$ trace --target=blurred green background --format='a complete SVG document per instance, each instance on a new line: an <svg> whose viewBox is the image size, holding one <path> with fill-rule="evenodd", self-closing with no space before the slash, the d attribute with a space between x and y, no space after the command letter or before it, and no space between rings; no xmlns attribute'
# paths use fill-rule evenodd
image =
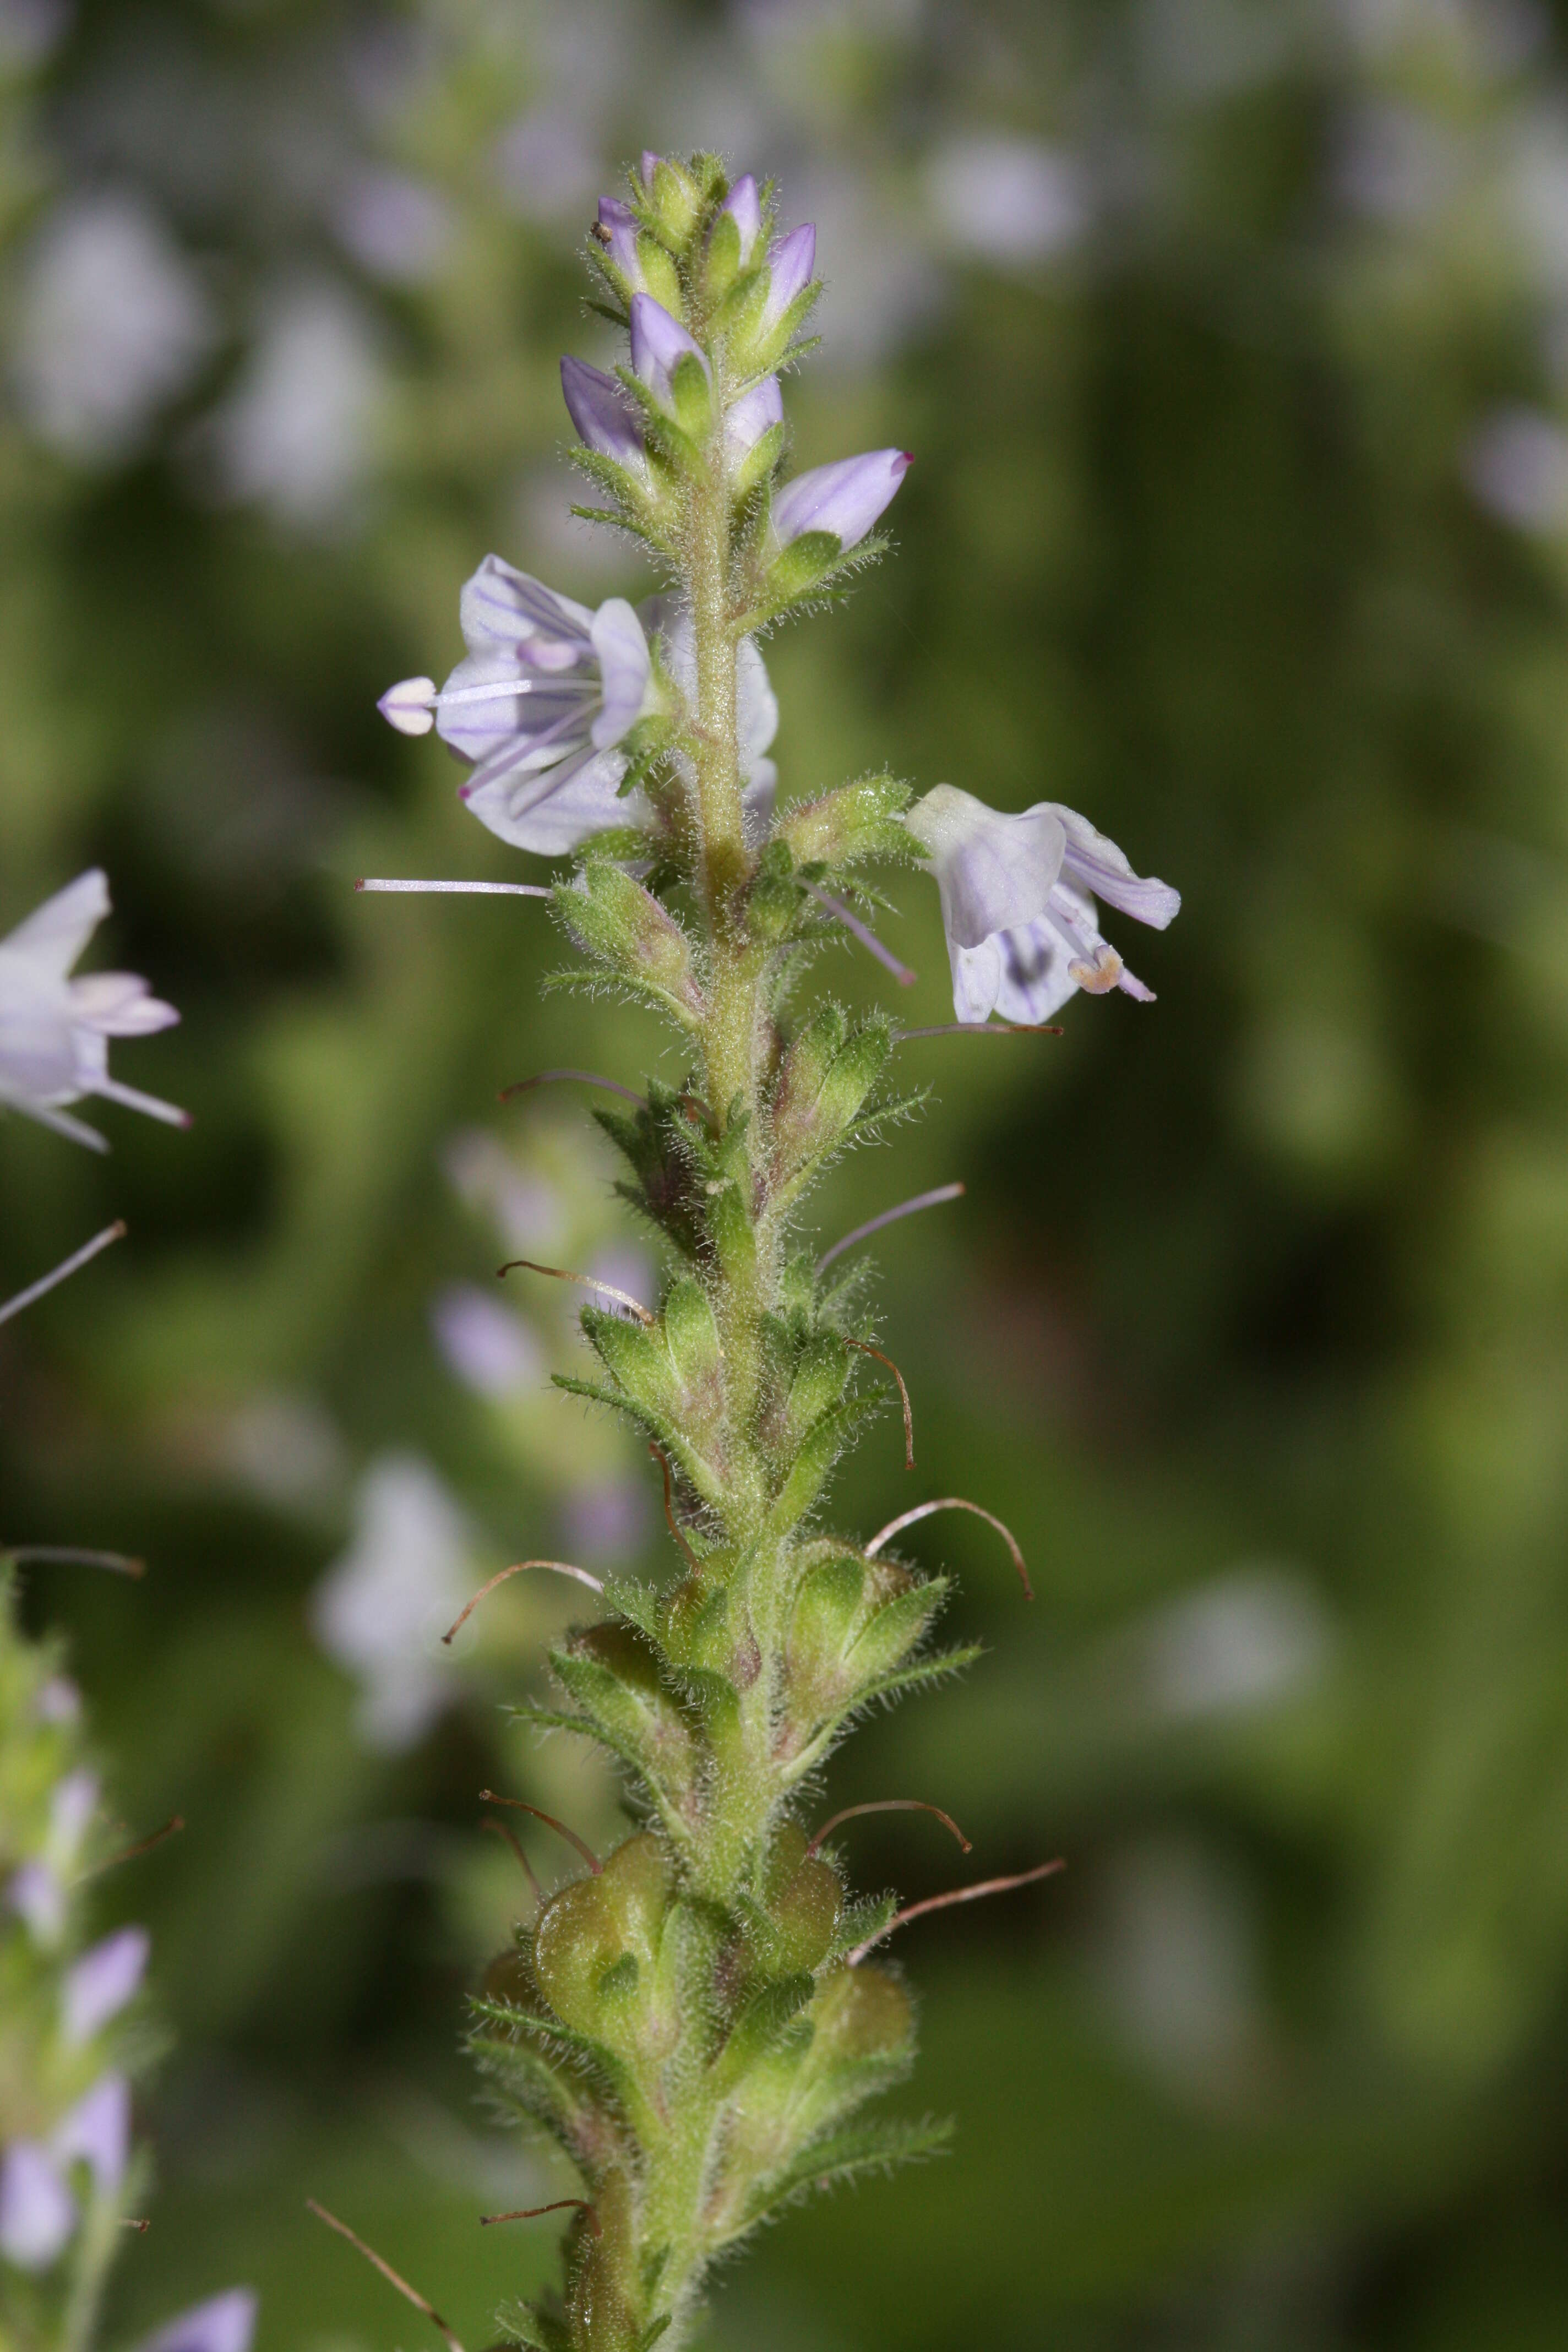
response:
<svg viewBox="0 0 1568 2352"><path fill-rule="evenodd" d="M0 931L90 862L109 867L118 911L96 959L145 972L184 1022L115 1067L195 1113L185 1138L110 1108L105 1161L13 1118L0 1125L0 1293L122 1213L132 1237L0 1342L0 1536L144 1552L145 1583L37 1570L29 1619L66 1629L130 1828L183 1812L186 1832L105 1885L102 1918L145 1917L174 2048L142 2103L161 2173L153 2228L121 2259L110 2341L237 2279L262 2289L261 2352L412 2346L423 2326L301 2204L318 2195L416 2278L474 2347L496 2302L550 2271L549 2223L480 2232L477 2214L563 2191L540 2156L489 2131L456 2050L462 1991L526 1890L476 1801L492 1780L611 1836L616 1791L587 1760L506 1727L570 1589L499 1594L454 1662L432 1635L490 1566L538 1550L666 1574L651 1467L542 1382L573 1350L570 1299L497 1292L498 1244L652 1282L570 1089L496 1104L499 1087L542 1066L674 1067L651 1024L535 991L556 950L528 904L355 898L355 874L522 874L456 803L447 758L381 725L381 688L455 657L457 586L489 547L592 600L648 581L570 520L557 354L605 352L574 255L596 193L637 148L707 144L782 179L785 222L814 217L830 293L793 409L801 463L896 439L919 457L893 515L900 548L850 606L770 645L786 794L882 762L1008 806L1067 800L1185 895L1171 933L1122 940L1160 1003L1074 1001L1062 1040L931 1040L901 1057L938 1099L903 1140L843 1167L819 1202L825 1239L919 1188L962 1177L968 1198L882 1237L887 1335L914 1390L920 1471L879 1431L839 1490L848 1525L956 1488L1006 1517L1034 1569L1032 1610L981 1523L940 1518L910 1540L963 1575L958 1628L992 1652L965 1685L876 1721L834 1767L823 1805L910 1793L954 1811L987 1874L1065 1853L1061 1880L909 1931L926 2053L905 2104L959 2116L952 2159L790 2219L720 2284L710 2340L737 2350L1555 2351L1568 2316L1568 13L1521 0L3 0L0 74L5 380L0 434ZM951 1010L932 890L912 879L886 936L922 975L909 994L846 956L837 984L927 1023ZM930 1894L966 1872L930 1822L858 1823L862 1883Z"/></svg>

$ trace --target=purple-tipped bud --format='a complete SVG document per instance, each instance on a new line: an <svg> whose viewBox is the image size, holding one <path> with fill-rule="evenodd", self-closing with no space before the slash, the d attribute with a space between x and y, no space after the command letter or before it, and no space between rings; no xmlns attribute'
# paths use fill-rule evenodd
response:
<svg viewBox="0 0 1568 2352"><path fill-rule="evenodd" d="M599 226L606 234L608 257L617 270L635 286L641 285L641 273L637 247L638 226L636 216L629 206L619 199L606 196L599 199L597 215Z"/></svg>
<svg viewBox="0 0 1568 2352"><path fill-rule="evenodd" d="M753 175L747 173L735 183L721 209L734 218L740 235L742 267L749 267L762 229L762 209L760 193Z"/></svg>
<svg viewBox="0 0 1568 2352"><path fill-rule="evenodd" d="M813 278L816 251L816 228L807 223L774 243L768 251L769 288L763 313L765 327L775 326Z"/></svg>
<svg viewBox="0 0 1568 2352"><path fill-rule="evenodd" d="M724 427L726 448L736 461L745 457L769 429L784 421L784 406L777 376L768 376L735 401L725 413Z"/></svg>
<svg viewBox="0 0 1568 2352"><path fill-rule="evenodd" d="M563 391L568 413L584 445L627 467L640 468L644 454L643 439L626 391L616 379L569 355L561 362Z"/></svg>
<svg viewBox="0 0 1568 2352"><path fill-rule="evenodd" d="M644 293L633 297L630 308L631 363L634 371L663 407L672 406L671 375L683 356L695 356L708 374L709 363L693 339L661 305Z"/></svg>
<svg viewBox="0 0 1568 2352"><path fill-rule="evenodd" d="M651 151L643 151L640 157L639 173L645 189L652 191L655 174L661 158Z"/></svg>
<svg viewBox="0 0 1568 2352"><path fill-rule="evenodd" d="M834 462L811 470L788 483L773 500L773 527L782 545L809 531L826 531L837 537L845 550L854 546L870 530L895 494L912 460L912 454L896 449L885 449Z"/></svg>

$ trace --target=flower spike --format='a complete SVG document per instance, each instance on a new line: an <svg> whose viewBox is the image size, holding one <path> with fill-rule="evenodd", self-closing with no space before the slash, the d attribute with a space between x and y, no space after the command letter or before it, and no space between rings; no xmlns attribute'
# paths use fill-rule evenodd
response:
<svg viewBox="0 0 1568 2352"><path fill-rule="evenodd" d="M1026 1597L1032 1601L1034 1596L1024 1557L1013 1534L1000 1519L982 1507L963 1497L951 1496L925 1502L902 1513L880 1529L864 1548L867 1556L874 1557L887 1540L906 1528L944 1509L963 1509L981 1517L1004 1537L1022 1582Z"/></svg>

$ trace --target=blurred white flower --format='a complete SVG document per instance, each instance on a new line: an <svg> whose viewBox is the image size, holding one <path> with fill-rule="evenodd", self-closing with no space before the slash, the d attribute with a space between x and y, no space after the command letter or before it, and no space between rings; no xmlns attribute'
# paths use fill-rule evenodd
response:
<svg viewBox="0 0 1568 2352"><path fill-rule="evenodd" d="M1481 423L1464 453L1462 470L1477 500L1499 520L1529 532L1551 533L1568 524L1568 435L1544 413L1522 405L1498 408Z"/></svg>
<svg viewBox="0 0 1568 2352"><path fill-rule="evenodd" d="M458 1505L433 1469L414 1456L391 1455L374 1464L360 1485L353 1541L314 1590L310 1611L312 1629L323 1650L361 1685L355 1727L367 1748L395 1753L414 1745L458 1694L458 1684L439 1648L439 1637L468 1598L470 1542Z"/></svg>
<svg viewBox="0 0 1568 2352"><path fill-rule="evenodd" d="M321 284L298 286L281 297L266 318L247 373L213 425L222 485L232 497L263 503L285 524L315 530L343 520L373 467L384 377L376 343L357 306L339 288Z"/></svg>
<svg viewBox="0 0 1568 2352"><path fill-rule="evenodd" d="M1046 258L1074 246L1088 226L1089 211L1080 176L1072 160L1038 141L995 134L977 134L952 139L935 150L924 168L927 196L935 222L947 242L961 252L994 260L1001 268Z"/></svg>
<svg viewBox="0 0 1568 2352"><path fill-rule="evenodd" d="M451 206L437 190L406 173L383 169L359 171L347 180L332 210L332 226L343 248L370 274L391 284L417 284L437 274L449 253L456 226Z"/></svg>
<svg viewBox="0 0 1568 2352"><path fill-rule="evenodd" d="M179 1021L176 1011L151 996L146 982L129 973L98 972L73 980L68 976L100 921L110 911L106 877L95 867L50 898L0 942L0 1103L22 1111L65 1136L101 1151L109 1148L97 1130L68 1116L64 1108L89 1094L114 1100L176 1126L189 1125L187 1113L110 1078L107 1066L110 1038L152 1034Z"/></svg>
<svg viewBox="0 0 1568 2352"><path fill-rule="evenodd" d="M474 1284L459 1283L447 1286L437 1295L431 1310L432 1327L443 1357L454 1373L479 1395L496 1401L539 1385L545 1374L545 1357L533 1330L521 1315Z"/></svg>
<svg viewBox="0 0 1568 2352"><path fill-rule="evenodd" d="M1239 1570L1177 1600L1156 1614L1143 1631L1149 1689L1161 1712L1181 1720L1222 1716L1267 1706L1309 1685L1321 1671L1330 1647L1330 1624L1317 1594L1305 1580L1282 1568Z"/></svg>
<svg viewBox="0 0 1568 2352"><path fill-rule="evenodd" d="M140 196L113 193L71 199L47 217L24 262L12 367L23 415L39 436L70 456L109 459L134 449L155 411L185 385L213 341L213 320L200 283L158 217Z"/></svg>

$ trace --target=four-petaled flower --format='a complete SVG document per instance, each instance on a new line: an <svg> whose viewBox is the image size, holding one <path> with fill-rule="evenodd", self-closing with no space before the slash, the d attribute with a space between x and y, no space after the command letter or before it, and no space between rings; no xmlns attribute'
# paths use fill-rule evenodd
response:
<svg viewBox="0 0 1568 2352"><path fill-rule="evenodd" d="M937 879L952 974L955 1013L962 1024L983 1024L995 1011L1010 1021L1046 1022L1079 988L1100 994L1117 988L1141 1001L1152 1001L1151 992L1131 973L1098 929L1097 897L1150 926L1163 929L1179 909L1179 893L1161 881L1137 877L1121 851L1078 814L1059 803L1041 803L1018 814L1002 814L956 787L936 786L908 814L907 826L928 855L922 862Z"/></svg>
<svg viewBox="0 0 1568 2352"><path fill-rule="evenodd" d="M101 1151L109 1148L105 1139L63 1108L92 1094L113 1100L179 1127L190 1124L186 1112L112 1079L107 1071L110 1037L149 1035L179 1021L176 1010L153 997L145 982L133 974L104 971L71 980L69 972L110 905L105 874L93 868L51 898L0 942L0 1102L25 1112L65 1136Z"/></svg>

